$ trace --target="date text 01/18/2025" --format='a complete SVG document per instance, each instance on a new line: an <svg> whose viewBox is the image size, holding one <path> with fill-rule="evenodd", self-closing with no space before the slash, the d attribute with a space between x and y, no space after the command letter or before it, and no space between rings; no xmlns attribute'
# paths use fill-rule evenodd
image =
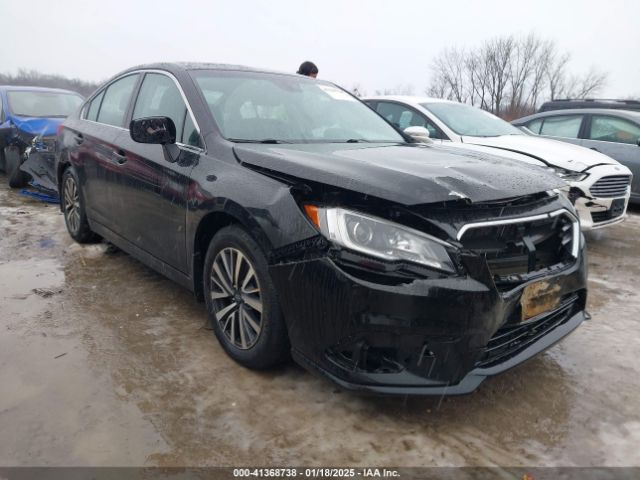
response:
<svg viewBox="0 0 640 480"><path fill-rule="evenodd" d="M233 469L233 477L237 477L292 478L298 477L305 478L354 478L358 477L369 478L388 478L399 477L399 473L397 470L381 468L361 468L359 469L351 468L258 468L254 469L246 468Z"/></svg>

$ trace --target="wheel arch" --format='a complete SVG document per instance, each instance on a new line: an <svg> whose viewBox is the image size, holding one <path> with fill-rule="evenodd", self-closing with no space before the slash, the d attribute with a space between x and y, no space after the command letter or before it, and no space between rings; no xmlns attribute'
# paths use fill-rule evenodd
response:
<svg viewBox="0 0 640 480"><path fill-rule="evenodd" d="M71 167L71 165L67 151L62 151L59 156L56 165L56 183L58 190L59 197L61 194L62 178L66 169ZM62 202L60 202L60 209L62 212Z"/></svg>
<svg viewBox="0 0 640 480"><path fill-rule="evenodd" d="M258 244L263 250L268 259L269 253L273 248L272 244L263 230L247 211L240 206L232 202L223 202L226 208L223 210L210 212L203 216L198 223L195 233L193 243L192 266L194 292L198 300L202 301L204 297L203 274L204 262L210 242L214 235L223 228L232 225L237 225L243 228Z"/></svg>

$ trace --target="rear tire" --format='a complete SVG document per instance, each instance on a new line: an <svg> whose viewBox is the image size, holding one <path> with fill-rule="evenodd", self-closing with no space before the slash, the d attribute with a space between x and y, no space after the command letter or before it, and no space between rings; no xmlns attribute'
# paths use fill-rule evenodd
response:
<svg viewBox="0 0 640 480"><path fill-rule="evenodd" d="M85 203L79 183L77 175L71 166L63 172L61 185L60 200L64 216L67 229L71 237L77 242L82 244L87 243L94 243L100 240L100 237L91 230L86 215L86 210Z"/></svg>
<svg viewBox="0 0 640 480"><path fill-rule="evenodd" d="M266 259L260 247L250 235L241 227L233 225L221 229L211 240L205 260L203 278L204 294L208 315L215 334L226 353L237 362L251 369L266 369L274 366L287 359L290 347L285 323L279 304L275 287L269 275Z"/></svg>
<svg viewBox="0 0 640 480"><path fill-rule="evenodd" d="M30 178L28 174L20 170L21 160L20 151L16 148L7 148L4 150L5 162L5 168L8 179L9 186L13 188L21 188L27 185Z"/></svg>

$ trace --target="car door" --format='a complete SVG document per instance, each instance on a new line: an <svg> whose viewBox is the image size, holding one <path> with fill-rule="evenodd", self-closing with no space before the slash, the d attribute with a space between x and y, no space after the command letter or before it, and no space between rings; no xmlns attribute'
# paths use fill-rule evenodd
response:
<svg viewBox="0 0 640 480"><path fill-rule="evenodd" d="M377 101L374 110L397 128L403 131L407 128L413 126L418 126L426 128L429 132L429 135L432 140L442 140L447 138L444 134L432 121L416 110L408 106L399 103L386 101Z"/></svg>
<svg viewBox="0 0 640 480"><path fill-rule="evenodd" d="M632 191L635 201L640 200L640 147L637 143L640 139L640 125L626 119L612 115L594 114L589 116L582 145L605 154L627 166L633 172Z"/></svg>
<svg viewBox="0 0 640 480"><path fill-rule="evenodd" d="M530 130L542 136L579 145L581 144L580 134L583 124L585 115L581 114L568 114L564 115L552 115L544 117L541 123L531 123L527 125Z"/></svg>
<svg viewBox="0 0 640 480"><path fill-rule="evenodd" d="M73 138L72 142L74 146L69 151L73 164L78 166L77 170L82 184L89 217L112 231L120 233L120 219L114 210L114 185L118 180L120 166L116 141L124 130L124 123L130 100L140 75L136 73L124 76L112 82L95 96L83 110L82 119L78 122L69 122L67 126Z"/></svg>
<svg viewBox="0 0 640 480"><path fill-rule="evenodd" d="M191 111L187 107L181 90L173 77L161 72L146 72L142 81L132 111L131 119L158 116L171 117L176 127L177 139L176 158L171 157L171 149L158 144L141 144L132 140L128 131L121 134L117 141L122 157L118 193L114 201L114 210L122 218L127 240L157 259L184 273L188 271L187 267L185 226L190 172L203 150L203 144Z"/></svg>

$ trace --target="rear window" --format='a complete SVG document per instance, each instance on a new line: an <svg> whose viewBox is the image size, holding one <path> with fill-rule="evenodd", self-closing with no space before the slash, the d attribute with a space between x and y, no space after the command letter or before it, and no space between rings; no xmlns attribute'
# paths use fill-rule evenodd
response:
<svg viewBox="0 0 640 480"><path fill-rule="evenodd" d="M9 106L14 115L29 117L42 117L46 118L59 117L66 117L72 113L79 107L84 99L78 94L59 92L31 91L8 91L7 95Z"/></svg>

